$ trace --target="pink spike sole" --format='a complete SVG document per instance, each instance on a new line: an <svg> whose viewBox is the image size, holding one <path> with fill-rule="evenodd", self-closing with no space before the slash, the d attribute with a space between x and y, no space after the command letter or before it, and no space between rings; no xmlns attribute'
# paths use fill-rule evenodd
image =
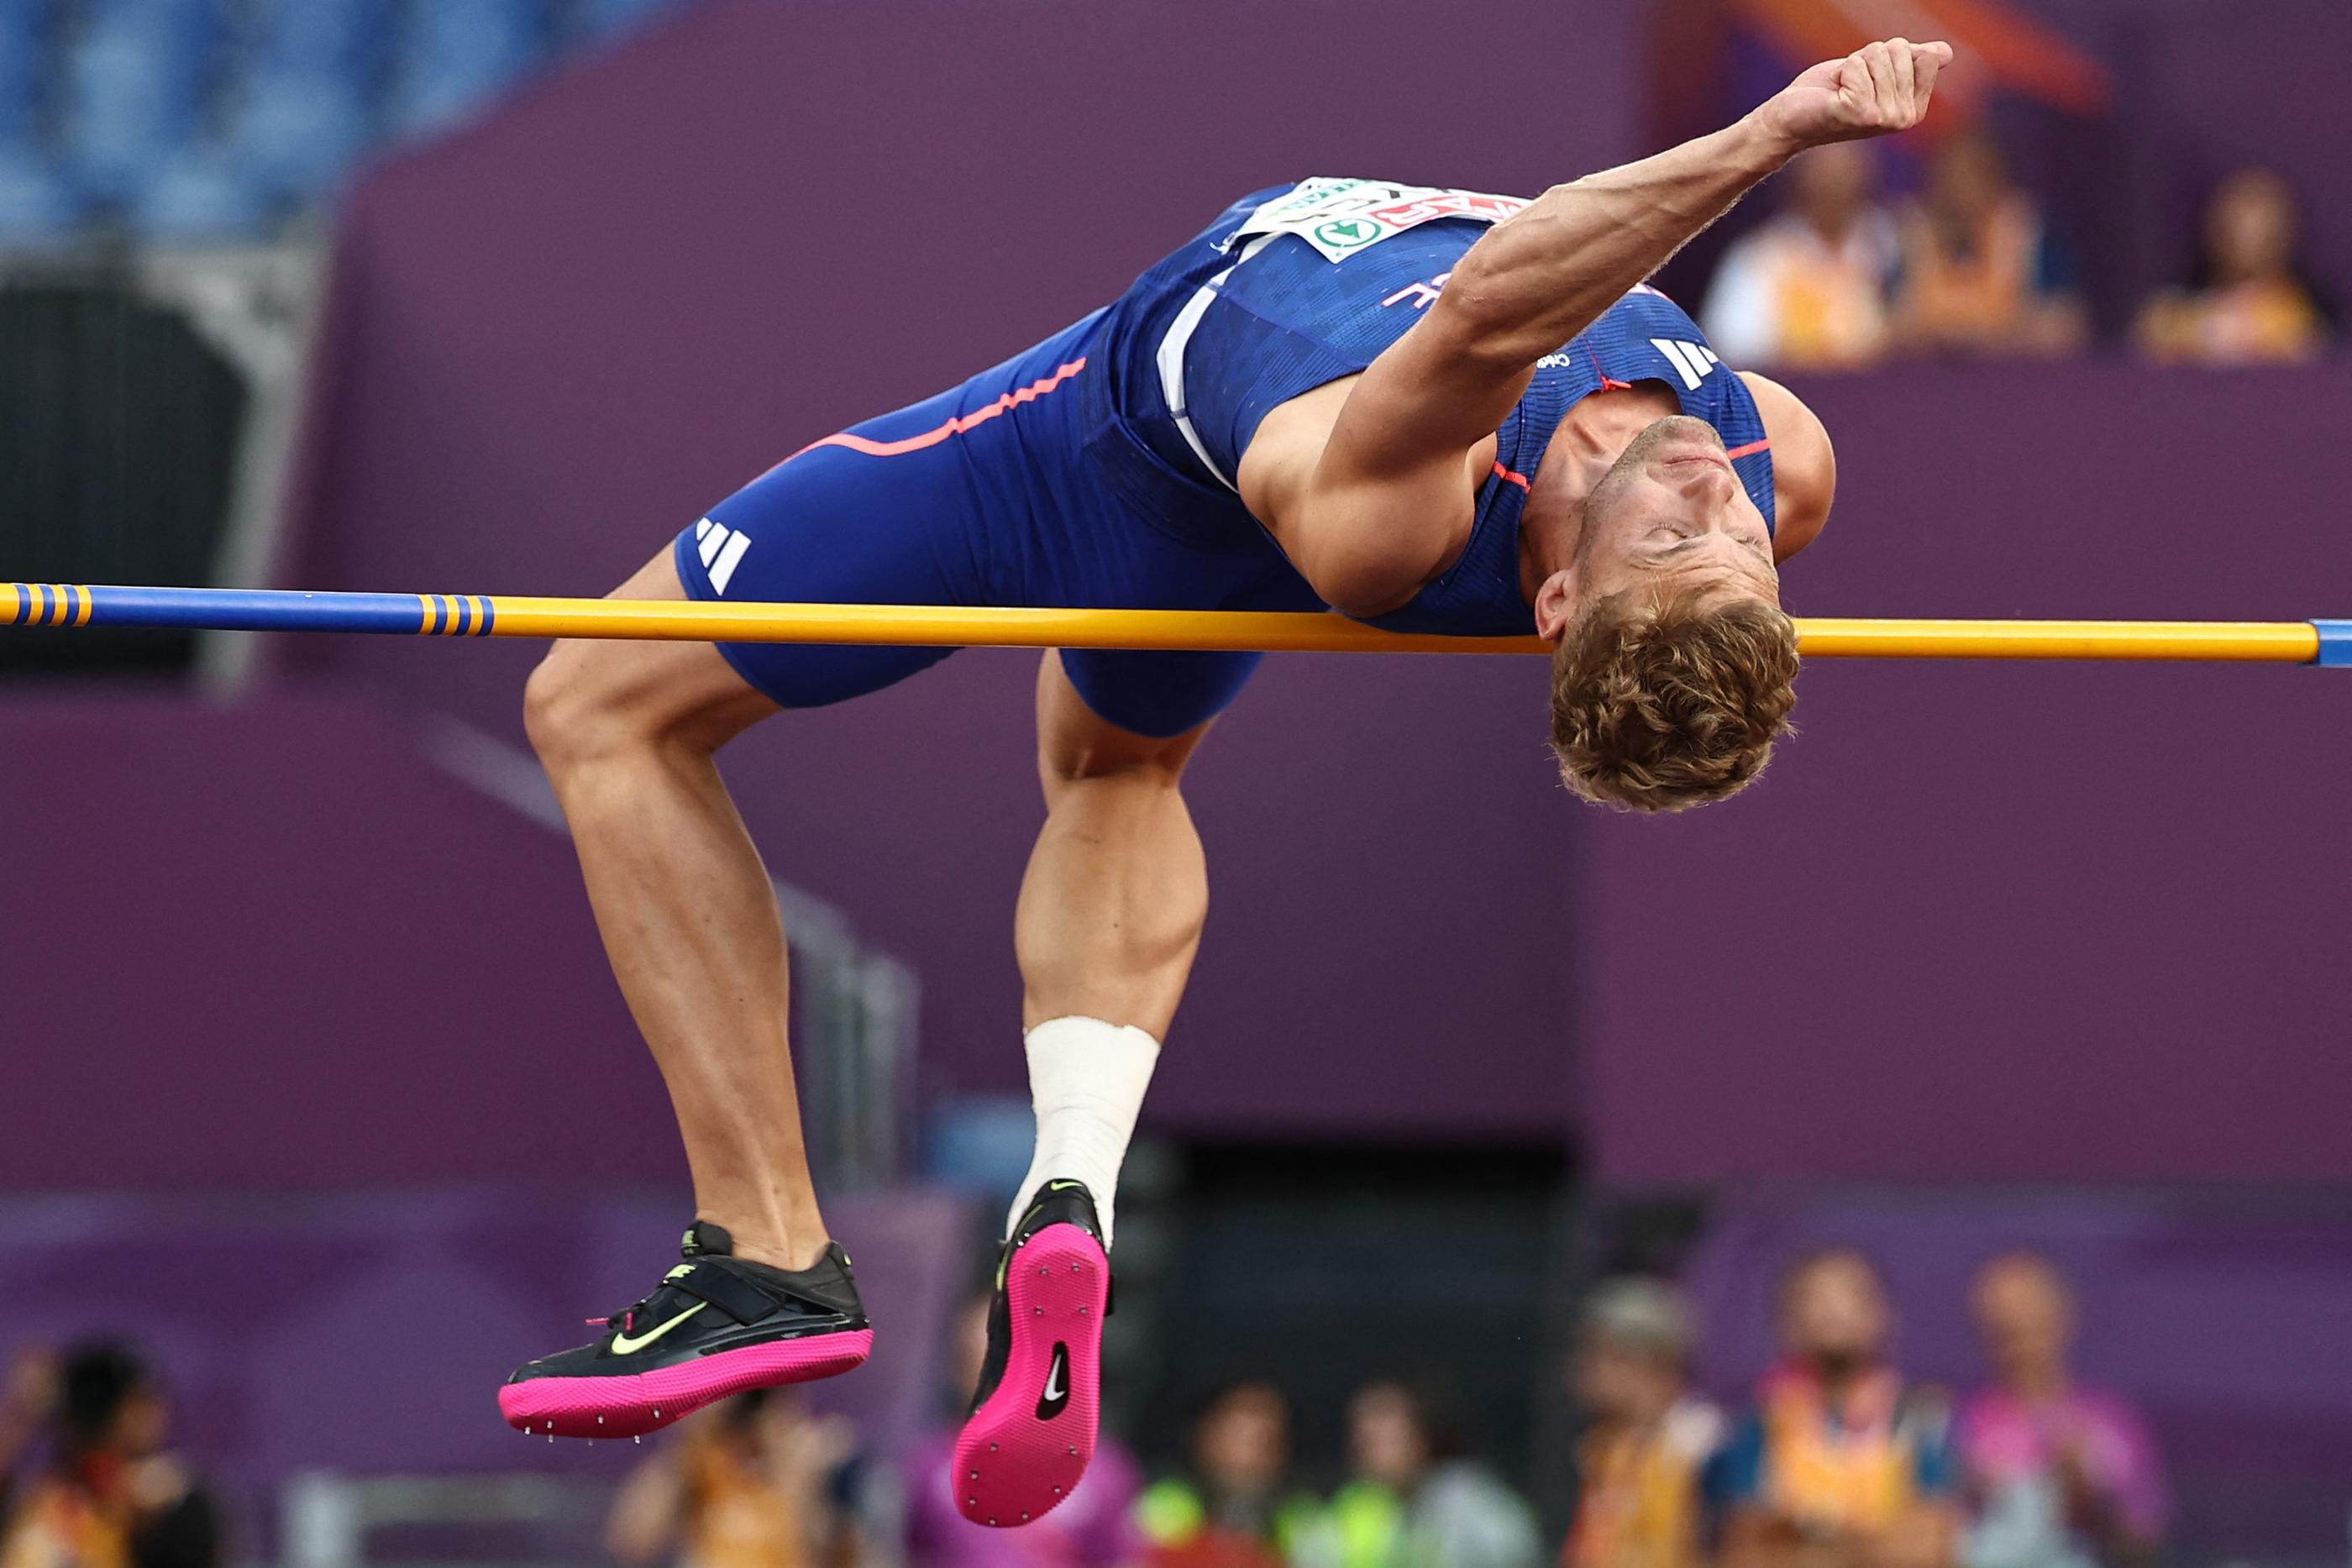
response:
<svg viewBox="0 0 2352 1568"><path fill-rule="evenodd" d="M498 1405L508 1423L529 1434L592 1438L635 1437L659 1429L714 1402L749 1390L821 1379L853 1370L867 1359L873 1343L871 1329L773 1342L716 1353L691 1362L635 1375L585 1377L543 1377L501 1386Z"/></svg>
<svg viewBox="0 0 2352 1568"><path fill-rule="evenodd" d="M1047 1226L1015 1251L1006 1269L1012 1345L1004 1375L993 1393L968 1419L957 1441L950 1480L960 1512L983 1526L1015 1527L1041 1517L1065 1500L1082 1477L1095 1451L1100 1411L1100 1343L1110 1278L1107 1256L1097 1239L1077 1225Z"/></svg>

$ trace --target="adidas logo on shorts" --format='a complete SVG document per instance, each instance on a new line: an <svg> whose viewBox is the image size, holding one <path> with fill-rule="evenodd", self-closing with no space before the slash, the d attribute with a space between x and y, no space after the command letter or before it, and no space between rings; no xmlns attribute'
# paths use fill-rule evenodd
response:
<svg viewBox="0 0 2352 1568"><path fill-rule="evenodd" d="M730 530L705 517L695 525L698 549L714 591L723 596L734 573L750 548L751 541L746 535Z"/></svg>

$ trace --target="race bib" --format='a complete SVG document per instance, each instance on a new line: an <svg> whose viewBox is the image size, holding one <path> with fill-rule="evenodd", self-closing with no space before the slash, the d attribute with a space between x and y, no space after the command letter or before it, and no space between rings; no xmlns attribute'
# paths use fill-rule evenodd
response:
<svg viewBox="0 0 2352 1568"><path fill-rule="evenodd" d="M1304 238L1332 263L1422 224L1450 217L1492 224L1508 217L1530 204L1528 198L1353 179L1319 178L1307 180L1289 192L1257 207L1220 247L1225 249L1254 236L1289 234Z"/></svg>

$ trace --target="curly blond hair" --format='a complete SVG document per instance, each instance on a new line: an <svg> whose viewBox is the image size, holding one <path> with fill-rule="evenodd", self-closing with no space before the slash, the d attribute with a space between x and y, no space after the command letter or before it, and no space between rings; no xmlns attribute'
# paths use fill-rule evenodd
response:
<svg viewBox="0 0 2352 1568"><path fill-rule="evenodd" d="M1768 764L1775 739L1788 731L1799 663L1793 624L1776 606L1758 598L1729 598L1699 591L1649 602L1632 593L1605 599L1564 635L1554 655L1551 737L1569 789L1586 800L1643 812L1673 811L1729 797L1755 779Z"/></svg>

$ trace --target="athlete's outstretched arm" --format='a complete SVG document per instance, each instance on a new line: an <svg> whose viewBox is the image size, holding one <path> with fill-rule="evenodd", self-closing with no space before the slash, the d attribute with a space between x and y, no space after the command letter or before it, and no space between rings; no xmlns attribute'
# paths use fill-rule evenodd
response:
<svg viewBox="0 0 2352 1568"><path fill-rule="evenodd" d="M1910 129L1925 115L1937 75L1953 56L1949 45L1894 39L1812 68L1732 127L1650 158L1555 187L1483 236L1453 270L1435 305L1350 386L1309 475L1267 487L1270 500L1292 515L1267 519L1324 597L1343 607L1410 594L1419 584L1391 582L1456 537L1470 503L1464 456L1500 425L1527 388L1538 359L1568 342L1762 180L1806 148Z"/></svg>
<svg viewBox="0 0 2352 1568"><path fill-rule="evenodd" d="M1408 356L1445 375L1468 400L1454 406L1454 434L1474 440L1496 427L1521 393L1535 361L1582 331L1753 187L1806 148L1909 129L1924 118L1937 75L1952 56L1949 45L1895 39L1813 68L1733 126L1648 159L1552 188L1521 212L1490 230L1453 271L1444 293L1417 329L1434 340Z"/></svg>

